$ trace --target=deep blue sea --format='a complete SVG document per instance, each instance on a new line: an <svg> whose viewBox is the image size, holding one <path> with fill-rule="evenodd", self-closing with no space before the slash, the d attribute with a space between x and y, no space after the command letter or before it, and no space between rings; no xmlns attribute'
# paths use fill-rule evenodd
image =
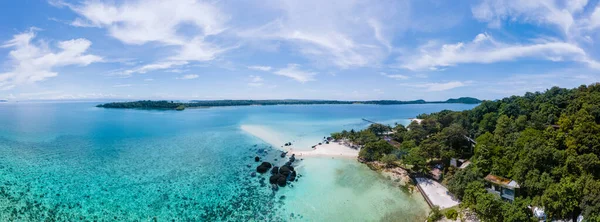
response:
<svg viewBox="0 0 600 222"><path fill-rule="evenodd" d="M299 144L312 144L332 132L344 129L361 129L369 125L360 118L389 124L404 123L419 114L439 111L444 109L457 110L471 109L475 105L455 104L397 105L390 106L368 105L336 105L227 107L165 111L95 108L96 103L82 102L40 103L0 103L0 221L42 221L46 220L73 221L153 221L319 221L372 221L383 220L410 221L423 218L426 214L424 201L386 183L386 179L353 160L322 158L307 160L297 170L303 177L291 187L286 187L276 192L260 182L262 176L250 177L257 165L253 158L258 155L275 163L279 153L275 147L241 130L240 125L258 125L271 130L283 141L293 141Z"/></svg>

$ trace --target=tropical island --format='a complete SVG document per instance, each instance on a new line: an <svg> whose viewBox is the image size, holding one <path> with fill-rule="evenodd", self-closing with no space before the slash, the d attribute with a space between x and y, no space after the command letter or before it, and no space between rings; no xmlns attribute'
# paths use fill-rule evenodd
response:
<svg viewBox="0 0 600 222"><path fill-rule="evenodd" d="M428 221L436 221L444 216L455 221L460 211L474 212L482 221L534 221L547 220L600 221L600 83L571 89L554 87L544 92L527 93L522 96L513 96L495 101L485 101L471 110L458 112L446 110L430 114L423 114L407 126L397 124L393 126L374 124L366 129L358 131L352 130L332 133L331 137L338 141L345 141L360 147L359 160L370 165L379 165L385 168L402 168L415 177L424 177L439 182L461 203L457 206L440 211L438 206L433 206Z"/></svg>
<svg viewBox="0 0 600 222"><path fill-rule="evenodd" d="M148 100L125 102L114 102L97 105L97 107L106 108L142 109L180 110L184 110L186 108L201 108L212 107L235 106L256 106L279 105L331 105L354 104L392 105L415 104L457 103L470 104L477 104L482 102L481 100L470 97L462 97L455 99L449 99L445 101L436 101L414 100L410 101L388 100L355 101L323 100L193 100L189 102L165 101L167 100L154 101Z"/></svg>

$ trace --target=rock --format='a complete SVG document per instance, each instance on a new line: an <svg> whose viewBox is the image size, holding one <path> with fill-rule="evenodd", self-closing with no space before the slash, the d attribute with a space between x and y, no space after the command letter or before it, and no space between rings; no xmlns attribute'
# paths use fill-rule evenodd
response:
<svg viewBox="0 0 600 222"><path fill-rule="evenodd" d="M280 196L280 199L285 199L286 197L287 196L284 195Z"/></svg>
<svg viewBox="0 0 600 222"><path fill-rule="evenodd" d="M294 171L292 171L289 178L290 181L295 181L296 179L296 172Z"/></svg>
<svg viewBox="0 0 600 222"><path fill-rule="evenodd" d="M279 187L275 184L272 184L271 187L273 191L278 191Z"/></svg>
<svg viewBox="0 0 600 222"><path fill-rule="evenodd" d="M286 185L286 177L282 176L277 179L277 184L282 187L285 187Z"/></svg>
<svg viewBox="0 0 600 222"><path fill-rule="evenodd" d="M280 156L282 158L284 158L286 156L287 152L282 152Z"/></svg>
<svg viewBox="0 0 600 222"><path fill-rule="evenodd" d="M278 177L281 177L281 174L275 174L271 176L269 180L270 184L274 184L278 182L276 181L280 178Z"/></svg>
<svg viewBox="0 0 600 222"><path fill-rule="evenodd" d="M284 165L286 166L282 166L279 170L279 173L285 176L287 178L290 174L291 176L291 174L293 170L289 167L291 166Z"/></svg>
<svg viewBox="0 0 600 222"><path fill-rule="evenodd" d="M295 154L291 154L293 155L289 158L289 162L292 162L292 164L295 160Z"/></svg>
<svg viewBox="0 0 600 222"><path fill-rule="evenodd" d="M245 166L247 166L247 168L251 168L251 165L249 164Z"/></svg>
<svg viewBox="0 0 600 222"><path fill-rule="evenodd" d="M266 172L273 166L268 162L262 162L264 163L260 163L262 164L258 166L256 171L261 174Z"/></svg>
<svg viewBox="0 0 600 222"><path fill-rule="evenodd" d="M251 177L256 177L256 172L253 172L249 175L251 175Z"/></svg>
<svg viewBox="0 0 600 222"><path fill-rule="evenodd" d="M260 161L260 157L257 156L254 158L255 162L259 162Z"/></svg>
<svg viewBox="0 0 600 222"><path fill-rule="evenodd" d="M279 167L276 166L271 169L271 174L274 174L272 175L277 174L279 173Z"/></svg>

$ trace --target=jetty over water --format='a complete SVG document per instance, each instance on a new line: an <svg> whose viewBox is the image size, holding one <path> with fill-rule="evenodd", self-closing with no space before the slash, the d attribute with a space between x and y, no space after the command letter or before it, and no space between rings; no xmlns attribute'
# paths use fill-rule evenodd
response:
<svg viewBox="0 0 600 222"><path fill-rule="evenodd" d="M362 120L373 124L381 124L364 118L362 118Z"/></svg>

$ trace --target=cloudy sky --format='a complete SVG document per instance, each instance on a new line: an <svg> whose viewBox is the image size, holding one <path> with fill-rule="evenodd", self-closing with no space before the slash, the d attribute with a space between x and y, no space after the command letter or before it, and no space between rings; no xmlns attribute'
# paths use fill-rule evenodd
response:
<svg viewBox="0 0 600 222"><path fill-rule="evenodd" d="M462 96L495 99L531 91L542 91L552 86L573 87L600 81L600 5L597 0L481 0L477 1L415 0L258 0L254 1L136 0L127 1L109 0L72 1L60 0L25 0L21 1L0 1L0 99L18 100L43 99L340 99L348 100L385 99L409 100L414 99L438 100Z"/></svg>

